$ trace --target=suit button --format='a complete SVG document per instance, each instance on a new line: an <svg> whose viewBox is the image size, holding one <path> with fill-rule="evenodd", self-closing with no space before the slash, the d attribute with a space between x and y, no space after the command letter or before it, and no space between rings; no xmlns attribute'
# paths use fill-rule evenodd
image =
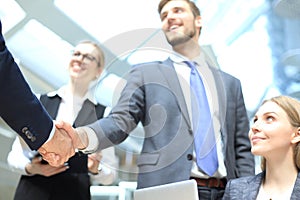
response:
<svg viewBox="0 0 300 200"><path fill-rule="evenodd" d="M36 137L34 136L32 136L31 141L34 142L36 141Z"/></svg>
<svg viewBox="0 0 300 200"><path fill-rule="evenodd" d="M25 135L26 135L28 139L30 139L34 136L33 135L28 129L26 132L25 130Z"/></svg>
<svg viewBox="0 0 300 200"><path fill-rule="evenodd" d="M188 160L192 160L193 159L193 155L191 154L187 154L187 158Z"/></svg>
<svg viewBox="0 0 300 200"><path fill-rule="evenodd" d="M28 127L24 127L23 129L22 127L22 133L26 133L24 132L28 131Z"/></svg>

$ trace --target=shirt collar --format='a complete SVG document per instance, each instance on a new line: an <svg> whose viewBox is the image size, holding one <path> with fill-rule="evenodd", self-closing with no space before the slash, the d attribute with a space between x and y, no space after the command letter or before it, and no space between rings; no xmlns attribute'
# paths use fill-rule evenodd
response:
<svg viewBox="0 0 300 200"><path fill-rule="evenodd" d="M95 92L97 87L98 79L96 79L91 82L89 86L88 91L84 97L82 99L84 102L87 99L93 103L95 105L99 104L98 103L95 97ZM56 96L57 95L63 99L65 99L70 95L68 91L68 85L61 86L58 90L47 93L47 96L52 97Z"/></svg>
<svg viewBox="0 0 300 200"><path fill-rule="evenodd" d="M208 67L208 65L206 61L205 55L204 53L200 53L200 55L199 55L192 60L190 61L194 61L197 65L205 67ZM174 53L169 56L172 61L176 63L181 63L185 61L190 60L188 58L175 52L176 53Z"/></svg>

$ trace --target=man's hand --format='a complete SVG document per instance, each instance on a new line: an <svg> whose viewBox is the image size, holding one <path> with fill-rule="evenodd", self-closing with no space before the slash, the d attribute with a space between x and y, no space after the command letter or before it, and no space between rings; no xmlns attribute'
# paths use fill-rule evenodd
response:
<svg viewBox="0 0 300 200"><path fill-rule="evenodd" d="M86 134L86 133L78 131L75 129L68 123L61 121L57 123L56 122L56 127L60 129L64 129L69 135L72 138L73 144L74 147L79 150L85 149L88 145L88 138Z"/></svg>
<svg viewBox="0 0 300 200"><path fill-rule="evenodd" d="M60 129L56 127L55 133L51 139L40 147L38 150L41 155L42 155L43 159L47 161L51 166L57 167L62 165L71 157L75 154L75 147L74 147L72 139L67 132L62 129Z"/></svg>

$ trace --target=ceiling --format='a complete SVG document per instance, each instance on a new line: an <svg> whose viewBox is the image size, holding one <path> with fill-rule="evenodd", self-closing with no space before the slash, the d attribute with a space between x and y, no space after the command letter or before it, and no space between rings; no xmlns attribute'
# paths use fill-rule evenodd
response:
<svg viewBox="0 0 300 200"><path fill-rule="evenodd" d="M54 90L68 81L68 75L66 70L71 50L79 41L87 39L98 41L105 52L108 75L102 79L96 94L107 105L113 104L114 96L118 97L121 88L119 83L132 65L141 62L165 59L170 48L160 30L160 22L157 11L158 0L113 0L109 1L93 0L6 0L0 3L0 17L3 27L3 31L9 50L11 51L34 92L39 94ZM287 93L300 98L300 1L293 0L195 0L201 11L203 22L201 37L199 42L212 59L222 70L235 76L241 80L246 106L250 117L264 98L282 93ZM16 134L0 119L0 178L0 196L8 193L7 184L13 192L18 179L16 174L10 171L6 162L6 158ZM125 148L126 152L139 152L141 145L140 135L142 131L139 125L131 137L119 146L121 149Z"/></svg>
<svg viewBox="0 0 300 200"><path fill-rule="evenodd" d="M106 92L109 102L113 95L111 89L116 89L119 77L123 77L131 66L136 63L148 61L165 59L170 49L160 29L160 21L157 11L158 0L115 0L111 1L85 0L8 0L0 5L0 16L3 26L3 30L7 44L35 93L44 93L56 89L69 80L66 69L72 48L81 40L90 39L98 42L105 51L107 71L114 74L105 79L102 89ZM262 98L266 96L266 90L271 94L275 94L279 91L274 86L274 61L273 50L270 46L270 35L268 31L269 20L268 14L274 11L278 15L285 18L299 19L299 9L293 9L300 4L295 0L274 1L270 0L199 0L194 2L200 7L203 21L203 27L199 43L204 46L214 62L223 70L239 78L242 84L247 109L251 111L255 109ZM290 12L286 12L287 7ZM250 77L255 77L256 81Z"/></svg>

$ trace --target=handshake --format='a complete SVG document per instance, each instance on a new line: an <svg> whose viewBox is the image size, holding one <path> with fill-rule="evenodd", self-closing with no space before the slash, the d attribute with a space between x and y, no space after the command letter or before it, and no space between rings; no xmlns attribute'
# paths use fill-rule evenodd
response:
<svg viewBox="0 0 300 200"><path fill-rule="evenodd" d="M82 132L80 132L75 129L69 124L61 121L62 122L54 122L55 124L55 132L52 138L43 144L38 150L38 152L42 155L43 159L47 161L51 166L57 167L63 165L68 159L74 155L76 150L78 150L85 149L88 145L88 137L86 133Z"/></svg>

